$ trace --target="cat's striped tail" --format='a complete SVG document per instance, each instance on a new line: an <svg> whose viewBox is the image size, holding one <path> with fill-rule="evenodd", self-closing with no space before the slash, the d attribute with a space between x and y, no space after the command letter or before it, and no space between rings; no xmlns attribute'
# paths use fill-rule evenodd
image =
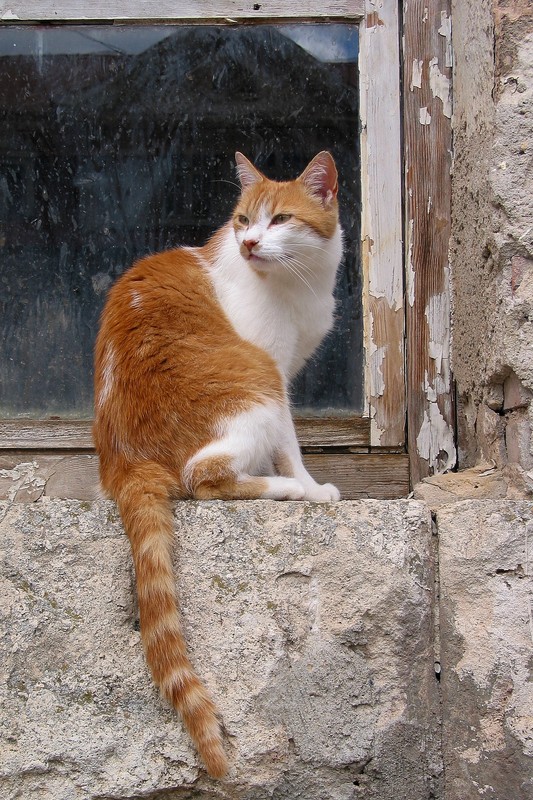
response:
<svg viewBox="0 0 533 800"><path fill-rule="evenodd" d="M179 712L208 772L212 777L221 778L227 773L228 763L222 744L221 731L217 711L204 686L195 673L188 656L179 620L177 599L171 557L171 544L174 537L174 530L170 494L173 483L171 476L156 463L144 463L131 472L115 494L126 531L130 541L135 565L141 632L146 658L154 679L163 694Z"/></svg>

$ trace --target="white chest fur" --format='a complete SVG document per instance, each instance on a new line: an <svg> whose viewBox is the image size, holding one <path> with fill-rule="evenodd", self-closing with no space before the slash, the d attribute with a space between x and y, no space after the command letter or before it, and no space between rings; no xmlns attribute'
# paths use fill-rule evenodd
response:
<svg viewBox="0 0 533 800"><path fill-rule="evenodd" d="M336 271L342 255L342 234L340 227L330 240L320 240L320 248L313 242L299 253L299 261L305 265L298 275L278 265L259 273L241 256L232 228L228 227L219 255L210 272L217 296L226 314L241 337L265 349L274 358L287 381L295 376L332 326L335 303L333 297Z"/></svg>

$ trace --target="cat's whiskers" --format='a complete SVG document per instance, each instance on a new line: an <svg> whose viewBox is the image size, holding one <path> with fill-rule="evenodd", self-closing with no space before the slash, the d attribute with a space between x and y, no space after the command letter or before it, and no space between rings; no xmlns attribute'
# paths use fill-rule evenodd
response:
<svg viewBox="0 0 533 800"><path fill-rule="evenodd" d="M230 184L230 185L235 187L240 190L241 189L240 184L236 183L236 182L225 179L217 179L210 182L213 183L224 182Z"/></svg>
<svg viewBox="0 0 533 800"><path fill-rule="evenodd" d="M275 256L275 259L285 268L302 282L316 298L316 293L312 286L299 269L299 268L306 266L300 263L288 256Z"/></svg>
<svg viewBox="0 0 533 800"><path fill-rule="evenodd" d="M317 250L327 255L328 255L328 249L320 245L310 242L306 242L303 246L307 249L312 249Z"/></svg>

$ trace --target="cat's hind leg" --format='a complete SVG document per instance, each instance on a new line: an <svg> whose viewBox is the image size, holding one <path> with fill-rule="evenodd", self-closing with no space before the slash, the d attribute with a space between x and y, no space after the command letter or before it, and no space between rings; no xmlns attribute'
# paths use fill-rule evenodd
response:
<svg viewBox="0 0 533 800"><path fill-rule="evenodd" d="M295 477L272 475L272 457L277 448L277 440L282 412L279 405L272 403L256 404L249 410L235 415L224 422L220 436L199 450L188 462L184 471L184 483L190 495L196 499L258 499L297 500L305 498L305 489Z"/></svg>
<svg viewBox="0 0 533 800"><path fill-rule="evenodd" d="M188 469L187 484L191 496L195 499L245 499L299 500L304 498L305 490L296 479L279 476L254 476L244 473L237 473L232 466L231 459L224 457L204 458Z"/></svg>

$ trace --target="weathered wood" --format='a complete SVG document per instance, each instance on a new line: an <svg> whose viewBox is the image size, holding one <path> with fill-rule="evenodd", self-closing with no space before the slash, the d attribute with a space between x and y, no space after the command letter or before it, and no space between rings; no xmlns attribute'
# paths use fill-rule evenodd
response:
<svg viewBox="0 0 533 800"><path fill-rule="evenodd" d="M6 22L29 21L90 21L117 20L122 22L148 20L171 21L186 20L225 21L230 22L244 19L267 20L275 18L287 18L296 19L302 17L355 19L363 17L365 0L303 0L297 4L284 0L262 0L256 3L249 0L191 0L179 2L171 0L94 0L89 3L85 0L0 0L0 20Z"/></svg>
<svg viewBox="0 0 533 800"><path fill-rule="evenodd" d="M403 60L406 199L407 285L407 343L408 361L407 380L409 449L413 484L428 475L449 469L455 465L454 416L450 352L449 244L451 217L451 88L452 66L450 0L435 4L413 0L404 5L404 53Z"/></svg>
<svg viewBox="0 0 533 800"><path fill-rule="evenodd" d="M37 454L26 451L7 451L0 455L0 499L8 499L20 502L33 502L42 497L92 500L99 498L98 471L97 455L84 453L50 454ZM344 499L360 499L365 498L390 499L407 496L409 490L409 469L407 456L403 454L366 454L362 455L344 454L308 454L304 456L305 465L319 482L333 482L338 486Z"/></svg>
<svg viewBox="0 0 533 800"><path fill-rule="evenodd" d="M15 420L11 421L0 421L0 450L11 449L52 450L73 448L79 450L87 449L92 450L94 446L91 431L92 425L91 421L67 420ZM354 416L346 418L301 418L294 421L301 446L368 447L370 443L369 438L369 419Z"/></svg>
<svg viewBox="0 0 533 800"><path fill-rule="evenodd" d="M366 4L366 16L360 27L361 117L361 160L363 201L362 224L362 251L365 280L364 295L365 314L366 376L368 407L371 423L371 443L375 446L400 446L405 440L404 334L401 185L400 114L398 4L394 2L378 3L368 0Z"/></svg>
<svg viewBox="0 0 533 800"><path fill-rule="evenodd" d="M65 454L37 454L24 451L0 453L0 498L20 502L33 502L41 497L50 497L90 500L99 498L98 460L96 455L92 454L69 452Z"/></svg>
<svg viewBox="0 0 533 800"><path fill-rule="evenodd" d="M319 454L304 454L304 463L315 479L321 483L332 481L339 489L344 500L369 498L380 499L392 499L406 497L409 493L409 460L407 454L345 454L341 455Z"/></svg>
<svg viewBox="0 0 533 800"><path fill-rule="evenodd" d="M92 434L92 422L76 420L0 420L0 450L11 449L31 449L35 450L66 449L94 449Z"/></svg>
<svg viewBox="0 0 533 800"><path fill-rule="evenodd" d="M348 418L295 418L295 425L298 438L301 447L321 446L330 447L370 447L370 419L360 417L350 417Z"/></svg>

